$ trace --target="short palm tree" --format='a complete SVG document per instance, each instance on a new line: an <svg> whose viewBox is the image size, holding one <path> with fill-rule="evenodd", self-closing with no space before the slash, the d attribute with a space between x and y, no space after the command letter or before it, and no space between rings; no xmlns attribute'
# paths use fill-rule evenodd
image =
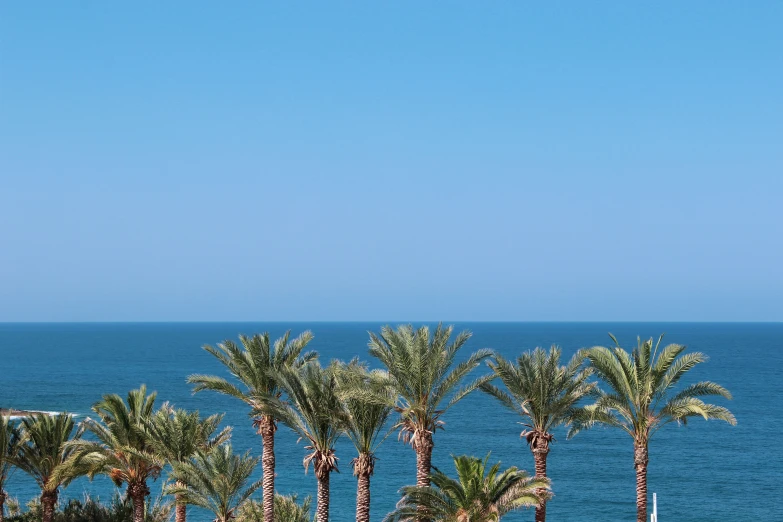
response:
<svg viewBox="0 0 783 522"><path fill-rule="evenodd" d="M103 400L91 407L100 420L85 419L84 426L95 435L98 441L77 440L66 443L66 449L72 454L64 463L56 468L53 475L55 481L74 474L86 474L91 478L98 474L106 474L118 487L127 482L127 496L133 501L133 522L144 522L145 510L145 498L151 493L146 482L159 476L165 460L155 452L148 430L152 417L156 393L147 394L145 385L132 391L127 394L127 404L116 394L104 395Z"/></svg>
<svg viewBox="0 0 783 522"><path fill-rule="evenodd" d="M338 394L336 374L336 368L332 366L323 368L316 362L312 362L299 369L286 369L276 374L275 378L287 397L287 401L275 398L265 404L264 409L258 412L273 416L282 422L298 435L310 443L305 447L309 452L303 461L306 473L311 464L317 479L317 501L316 512L317 522L328 522L330 495L329 490L331 472L338 471L337 459L334 449L336 443L342 434L347 422L347 414Z"/></svg>
<svg viewBox="0 0 783 522"><path fill-rule="evenodd" d="M4 488L5 484L11 473L15 462L18 457L19 446L20 442L20 433L16 424L11 420L9 416L0 415L0 522L4 521L4 507L7 496Z"/></svg>
<svg viewBox="0 0 783 522"><path fill-rule="evenodd" d="M432 487L411 486L402 488L403 497L395 511L387 515L384 522L415 521L423 509L430 518L439 522L497 522L506 514L514 510L537 506L543 503L548 494L549 482L547 478L539 477L531 477L525 472L513 467L500 471L500 462L488 468L487 464L489 455L483 459L465 455L453 458L458 477L454 480L437 469L431 476Z"/></svg>
<svg viewBox="0 0 783 522"><path fill-rule="evenodd" d="M636 472L637 522L645 522L647 517L647 470L649 459L648 446L651 436L664 426L673 422L685 424L690 417L699 417L722 420L734 425L737 421L727 408L703 402L699 397L718 396L730 399L731 395L724 387L712 382L704 381L691 384L677 391L674 388L681 378L697 365L708 360L705 355L697 352L685 353L686 346L671 343L660 351L661 336L655 344L652 338L644 342L637 340L637 347L630 353L621 348L615 337L610 335L615 344L614 349L595 347L587 350L587 356L596 374L608 387L608 391L596 390L596 403L585 408L583 413L571 426L569 436L597 424L620 428L631 436L634 442L634 464Z"/></svg>
<svg viewBox="0 0 783 522"><path fill-rule="evenodd" d="M190 375L188 382L195 384L194 391L211 390L234 397L246 403L254 411L260 411L270 398L280 398L281 390L273 375L282 369L299 367L317 357L316 352L301 353L313 337L312 332L306 331L292 341L289 330L283 337L276 340L273 347L268 333L258 334L251 337L240 336L241 347L229 339L214 347L208 345L203 348L218 359L229 371L237 383L232 383L221 377L205 375ZM254 425L262 438L262 450L264 522L275 522L274 516L275 466L274 437L277 426L277 420L273 415L260 414L254 418Z"/></svg>
<svg viewBox="0 0 783 522"><path fill-rule="evenodd" d="M424 487L429 486L434 432L438 429L443 429L442 415L464 397L489 380L489 376L480 378L467 385L459 387L471 371L492 354L491 350L483 349L476 352L463 361L455 364L457 354L472 335L464 330L450 343L453 327L439 324L433 333L425 325L416 330L409 324L393 329L387 326L382 329L380 336L370 332L369 353L381 361L388 371L389 384L399 398L394 409L401 416L395 427L400 428L404 441L411 444L417 455L417 486Z"/></svg>
<svg viewBox="0 0 783 522"><path fill-rule="evenodd" d="M234 517L237 510L254 492L262 486L262 480L250 483L250 478L259 460L259 457L251 457L248 452L242 455L235 455L230 444L224 444L205 451L198 451L190 461L173 462L173 478L177 481L165 491L178 497L188 504L195 505L210 511L215 515L214 522L228 522Z"/></svg>
<svg viewBox="0 0 783 522"><path fill-rule="evenodd" d="M376 459L375 452L385 438L381 436L394 404L396 396L388 385L385 372L375 371L368 371L367 367L355 359L347 365L341 365L337 373L338 384L347 416L346 420L345 433L357 450L358 456L352 460L354 474L357 478L356 522L369 522L371 498L370 489L370 479L373 474ZM369 391L369 396L365 393Z"/></svg>
<svg viewBox="0 0 783 522"><path fill-rule="evenodd" d="M557 426L570 423L580 409L578 404L595 386L587 382L592 370L583 366L585 354L579 351L565 366L560 365L561 350L553 345L548 352L540 348L521 354L514 363L497 355L488 363L508 391L504 391L490 383L482 385L482 390L497 398L502 404L522 417L524 429L520 435L525 438L534 457L536 477L546 477L547 456L550 450L550 444L554 439L552 432ZM546 503L542 503L536 509L535 522L544 522L546 518Z"/></svg>
<svg viewBox="0 0 783 522"><path fill-rule="evenodd" d="M188 461L200 450L206 451L229 440L232 428L227 427L219 432L215 433L224 415L213 415L202 419L198 411L191 412L181 409L175 409L165 403L152 417L148 427L151 443L157 455L161 456L170 464L179 463ZM176 509L175 514L175 522L186 522L186 505L182 498L175 498Z"/></svg>
<svg viewBox="0 0 783 522"><path fill-rule="evenodd" d="M75 424L71 415L64 413L56 415L38 414L21 419L22 443L20 447L17 464L19 468L27 473L34 479L41 490L42 522L51 522L58 498L59 488L67 486L70 481L76 478L78 474L63 475L57 480L53 480L52 476L55 468L65 462L73 450L65 444L72 440L79 440L83 432L82 428L75 430Z"/></svg>

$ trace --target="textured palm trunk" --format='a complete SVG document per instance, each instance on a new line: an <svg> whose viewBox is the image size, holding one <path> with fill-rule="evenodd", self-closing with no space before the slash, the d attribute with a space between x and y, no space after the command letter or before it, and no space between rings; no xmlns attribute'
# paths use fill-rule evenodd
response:
<svg viewBox="0 0 783 522"><path fill-rule="evenodd" d="M330 473L326 471L321 473L317 472L316 474L318 482L317 493L317 508L316 513L317 515L316 522L328 522L329 518L330 484Z"/></svg>
<svg viewBox="0 0 783 522"><path fill-rule="evenodd" d="M175 494L175 522L186 522L187 514L187 506L181 493Z"/></svg>
<svg viewBox="0 0 783 522"><path fill-rule="evenodd" d="M129 484L127 492L128 496L131 498L133 506L133 522L144 522L145 516L145 498L150 492L145 482Z"/></svg>
<svg viewBox="0 0 783 522"><path fill-rule="evenodd" d="M264 416L260 419L258 431L262 438L262 458L263 480L262 486L263 498L264 522L274 522L275 464L274 441L276 426L273 416Z"/></svg>
<svg viewBox="0 0 783 522"><path fill-rule="evenodd" d="M549 451L548 444L531 450L534 456L535 468L535 476L538 477L546 478L547 474L547 458ZM535 516L535 522L545 522L546 518L546 500L543 500L540 505L536 507ZM540 495L546 495L546 489L541 488L536 491Z"/></svg>
<svg viewBox="0 0 783 522"><path fill-rule="evenodd" d="M0 522L4 522L4 504L7 497L6 493L1 488L0 491Z"/></svg>
<svg viewBox="0 0 783 522"><path fill-rule="evenodd" d="M42 522L52 522L54 515L55 506L57 502L58 495L57 491L49 492L43 492L40 499L41 503L42 511Z"/></svg>
<svg viewBox="0 0 783 522"><path fill-rule="evenodd" d="M417 470L417 480L416 485L419 487L430 487L431 458L434 445L431 433L422 431L421 435L418 435L417 445L415 446L417 461L416 460Z"/></svg>
<svg viewBox="0 0 783 522"><path fill-rule="evenodd" d="M637 513L637 522L646 522L647 516L647 469L649 460L648 449L646 443L635 443L634 462L636 473L636 491Z"/></svg>
<svg viewBox="0 0 783 522"><path fill-rule="evenodd" d="M417 437L417 442L415 447L417 459L417 487L430 487L430 482L431 462L434 445L432 434L427 431L422 431ZM416 522L426 522L430 521L427 511L419 506L419 515Z"/></svg>
<svg viewBox="0 0 783 522"><path fill-rule="evenodd" d="M365 472L359 474L357 478L358 482L357 486L356 515L356 522L370 522L370 505L371 501L370 484L370 473Z"/></svg>

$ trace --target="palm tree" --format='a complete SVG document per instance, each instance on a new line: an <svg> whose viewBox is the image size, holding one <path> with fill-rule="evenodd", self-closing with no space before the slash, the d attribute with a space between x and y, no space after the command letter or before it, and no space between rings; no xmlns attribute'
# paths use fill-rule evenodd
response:
<svg viewBox="0 0 783 522"><path fill-rule="evenodd" d="M386 516L385 522L411 521L416 520L423 508L429 517L440 522L496 522L509 512L518 509L537 506L544 502L548 494L549 480L543 477L531 477L525 472L513 467L500 471L500 462L487 468L488 454L483 460L476 457L464 456L453 457L458 479L453 479L438 470L433 473L431 479L433 487L410 486L402 488L403 497L395 511Z"/></svg>
<svg viewBox="0 0 783 522"><path fill-rule="evenodd" d="M736 424L735 416L726 408L703 402L699 397L718 396L730 399L731 395L725 388L713 382L703 381L689 385L678 391L673 390L681 378L697 365L708 360L705 355L697 352L687 353L685 345L671 344L659 351L662 335L654 345L652 338L644 342L637 340L637 346L630 354L620 347L615 337L609 334L615 345L614 349L595 347L587 350L587 356L596 374L608 387L608 391L596 390L596 403L585 408L583 414L576 418L569 431L569 437L598 423L622 429L632 437L634 442L634 464L636 472L637 512L637 522L645 522L647 515L647 468L649 460L648 445L651 436L661 428L670 423L686 424L689 417L700 417L725 421L732 425Z"/></svg>
<svg viewBox="0 0 783 522"><path fill-rule="evenodd" d="M188 504L192 504L211 511L215 516L215 522L228 522L234 517L237 510L254 492L262 486L262 480L249 483L250 478L260 458L250 456L249 452L242 455L235 455L230 444L224 444L207 451L199 450L190 461L173 462L173 476L176 481L171 487L167 488L167 492L178 497Z"/></svg>
<svg viewBox="0 0 783 522"><path fill-rule="evenodd" d="M266 403L260 413L273 416L282 422L298 435L310 443L304 448L311 452L303 459L305 473L312 464L317 480L317 503L316 512L317 522L329 522L329 491L331 471L339 471L334 447L347 423L347 416L337 390L336 370L334 366L323 368L316 362L312 362L299 369L284 369L276 374L275 378L288 399L287 403L276 397Z"/></svg>
<svg viewBox="0 0 783 522"><path fill-rule="evenodd" d="M4 522L4 505L7 497L4 486L12 471L12 467L15 463L18 455L20 440L20 433L18 427L11 420L9 416L0 415L0 522Z"/></svg>
<svg viewBox="0 0 783 522"><path fill-rule="evenodd" d="M453 330L453 326L443 327L440 323L432 335L426 325L414 331L411 325L400 326L396 330L387 326L382 328L380 337L370 332L369 352L383 363L387 369L390 386L399 397L394 409L401 416L394 428L400 428L404 442L411 444L417 455L417 487L429 487L434 432L438 429L443 429L442 415L455 404L491 377L483 377L465 386L459 387L467 375L492 354L491 350L483 349L476 352L460 363L454 365L457 352L472 336L469 332L463 331L449 344L449 339Z"/></svg>
<svg viewBox="0 0 783 522"><path fill-rule="evenodd" d="M67 486L70 481L76 478L79 474L64 475L57 480L51 479L54 469L66 461L72 452L72 448L67 447L66 443L71 440L79 440L83 432L81 427L74 432L75 424L71 415L64 413L56 415L38 414L23 418L21 426L22 432L22 443L19 450L18 467L27 473L36 481L42 492L40 498L43 522L51 522L58 498L59 488Z"/></svg>
<svg viewBox="0 0 783 522"><path fill-rule="evenodd" d="M225 442L230 438L231 428L227 427L215 434L218 426L222 420L223 415L213 415L202 419L198 411L191 412L181 409L175 409L166 403L152 417L148 426L151 442L155 452L171 464L185 462L195 455L198 450L207 450ZM175 514L175 522L186 522L186 505L181 498L175 498L176 509Z"/></svg>
<svg viewBox="0 0 783 522"><path fill-rule="evenodd" d="M211 390L237 398L247 404L254 411L260 411L269 398L280 398L281 390L273 375L282 369L300 367L318 356L315 352L301 353L313 337L311 331L306 331L296 338L290 341L290 331L275 341L273 350L268 333L258 334L251 337L240 336L241 347L229 340L214 347L208 345L203 348L218 359L229 371L238 384L231 383L222 377L203 375L190 375L188 382L195 384L194 391ZM274 435L277 428L277 420L273 415L259 414L253 422L262 439L263 493L264 522L274 522L274 492L275 468Z"/></svg>
<svg viewBox="0 0 783 522"><path fill-rule="evenodd" d="M587 382L592 370L582 366L586 355L582 352L576 353L564 367L560 365L561 350L553 345L548 352L540 348L521 354L517 359L516 364L497 355L488 364L509 392L503 391L490 383L483 384L481 389L498 399L501 403L524 419L521 436L525 438L534 457L536 477L546 477L547 456L550 450L550 444L554 439L552 432L557 426L570 423L579 410L578 404L595 386ZM536 508L535 522L544 522L546 518L546 502Z"/></svg>
<svg viewBox="0 0 783 522"><path fill-rule="evenodd" d="M345 433L357 450L358 456L352 460L353 472L357 479L356 522L370 522L370 479L373 474L376 459L375 452L384 439L380 435L388 419L394 404L395 397L392 391L386 383L385 372L368 371L366 365L354 359L350 364L341 366L337 374L339 387L347 417L346 420ZM369 397L364 394L369 391Z"/></svg>
<svg viewBox="0 0 783 522"><path fill-rule="evenodd" d="M99 418L99 422L87 417L83 425L97 437L98 441L77 440L66 443L66 449L72 453L65 462L54 470L53 481L74 474L86 474L91 478L98 474L106 474L118 487L127 482L127 495L133 502L134 522L144 522L146 496L150 493L147 483L148 479L157 479L165 462L156 452L151 442L148 427L151 421L156 393L146 394L146 386L142 385L139 389L130 391L127 396L127 405L118 394L104 395L103 400L91 407Z"/></svg>

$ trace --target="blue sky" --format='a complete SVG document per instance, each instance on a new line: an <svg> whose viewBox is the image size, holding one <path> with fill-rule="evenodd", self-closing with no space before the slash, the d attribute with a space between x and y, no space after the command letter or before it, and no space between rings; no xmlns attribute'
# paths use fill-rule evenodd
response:
<svg viewBox="0 0 783 522"><path fill-rule="evenodd" d="M693 320L780 321L783 317L783 95L783 2L614 2L356 2L352 3L184 2L113 4L102 2L3 2L0 14L0 321L227 320Z"/></svg>

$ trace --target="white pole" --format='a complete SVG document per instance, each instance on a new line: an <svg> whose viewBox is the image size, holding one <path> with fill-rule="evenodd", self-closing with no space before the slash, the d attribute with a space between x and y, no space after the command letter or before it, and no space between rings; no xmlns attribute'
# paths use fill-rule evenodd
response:
<svg viewBox="0 0 783 522"><path fill-rule="evenodd" d="M656 493L653 493L653 512L651 516L651 522L658 522L657 511L657 497Z"/></svg>

